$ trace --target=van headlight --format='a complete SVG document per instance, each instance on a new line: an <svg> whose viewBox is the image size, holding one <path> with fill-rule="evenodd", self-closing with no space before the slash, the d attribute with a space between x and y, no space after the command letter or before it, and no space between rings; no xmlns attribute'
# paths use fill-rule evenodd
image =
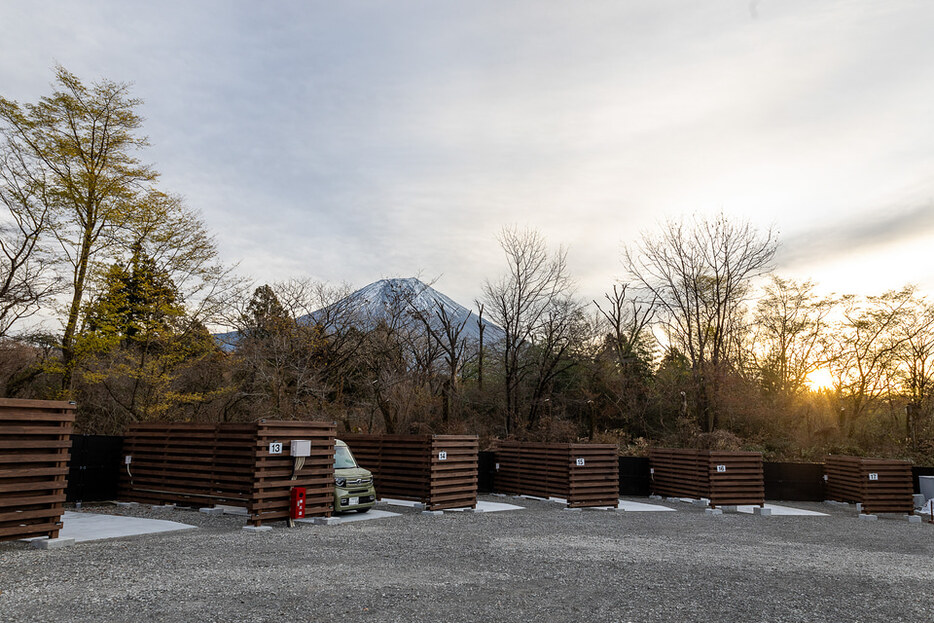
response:
<svg viewBox="0 0 934 623"><path fill-rule="evenodd" d="M335 480L335 485L342 488L345 486L346 482L346 478L342 477L336 477Z"/></svg>

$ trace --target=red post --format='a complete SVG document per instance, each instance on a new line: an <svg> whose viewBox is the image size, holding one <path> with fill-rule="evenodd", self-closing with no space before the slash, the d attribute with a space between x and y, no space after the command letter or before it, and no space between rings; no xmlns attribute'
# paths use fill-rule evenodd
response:
<svg viewBox="0 0 934 623"><path fill-rule="evenodd" d="M292 519L305 518L305 501L306 489L303 487L293 487L290 492L290 518Z"/></svg>

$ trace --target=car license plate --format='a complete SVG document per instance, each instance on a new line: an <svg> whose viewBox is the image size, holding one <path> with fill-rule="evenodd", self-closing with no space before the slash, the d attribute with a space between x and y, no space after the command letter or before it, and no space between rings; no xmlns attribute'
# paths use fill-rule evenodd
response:
<svg viewBox="0 0 934 623"><path fill-rule="evenodd" d="M359 497L350 497L348 500L348 506L353 506L359 504Z"/></svg>

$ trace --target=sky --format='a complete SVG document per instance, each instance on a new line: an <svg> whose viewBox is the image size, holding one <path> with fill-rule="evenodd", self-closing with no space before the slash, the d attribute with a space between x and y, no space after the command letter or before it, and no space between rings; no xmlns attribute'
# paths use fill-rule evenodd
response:
<svg viewBox="0 0 934 623"><path fill-rule="evenodd" d="M89 84L104 78L133 84L151 145L142 156L161 173L160 188L182 195L215 234L222 259L259 284L298 276L361 287L380 278L418 276L468 307L506 268L496 235L505 225L538 230L555 248L564 244L582 298L598 298L623 276L622 250L667 222L722 214L778 234L777 274L816 281L825 292L876 294L911 283L934 294L934 2L882 1L545 1L199 2L3 0L0 4L0 95L28 103L52 92L53 67L60 64Z"/></svg>

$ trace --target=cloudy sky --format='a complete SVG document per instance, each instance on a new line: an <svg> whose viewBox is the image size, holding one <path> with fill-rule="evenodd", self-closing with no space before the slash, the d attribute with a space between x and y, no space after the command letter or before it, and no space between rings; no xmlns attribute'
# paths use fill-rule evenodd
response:
<svg viewBox="0 0 934 623"><path fill-rule="evenodd" d="M495 236L505 224L536 228L556 245L565 243L582 296L597 297L622 275L621 249L667 220L722 212L780 234L779 274L816 280L826 291L876 293L913 282L934 293L934 3L860 0L598 1L583 3L559 1L185 2L5 0L0 6L0 95L23 102L49 94L56 62L90 83L102 78L133 83L152 145L145 156L162 174L161 187L183 195L215 232L223 258L260 282L300 276L361 286L383 277L421 275L464 305L478 296L484 279L498 277L504 263Z"/></svg>

